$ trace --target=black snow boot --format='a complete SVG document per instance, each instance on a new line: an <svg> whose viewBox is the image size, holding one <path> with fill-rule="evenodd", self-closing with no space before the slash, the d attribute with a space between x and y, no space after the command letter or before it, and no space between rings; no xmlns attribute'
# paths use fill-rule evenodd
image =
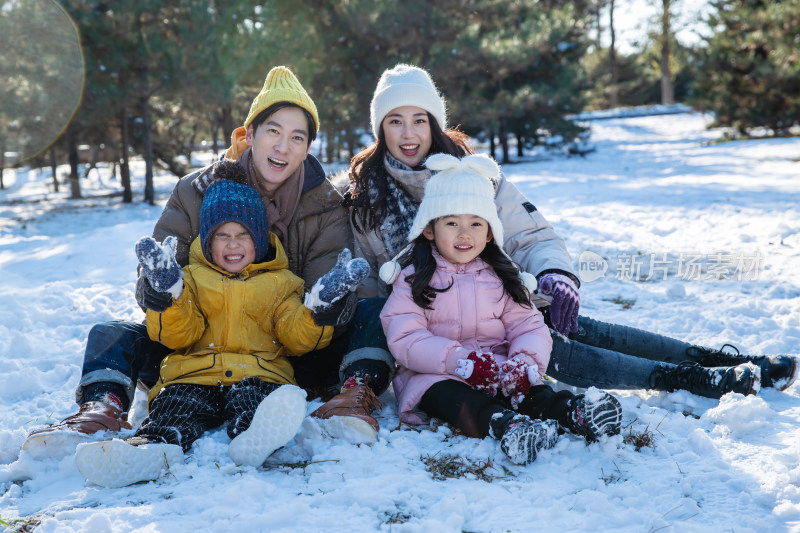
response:
<svg viewBox="0 0 800 533"><path fill-rule="evenodd" d="M490 435L495 438L499 438L502 450L514 464L526 465L534 462L540 450L549 449L555 446L558 435L558 423L554 420L533 420L527 416L507 410L495 415L490 424Z"/></svg>
<svg viewBox="0 0 800 533"><path fill-rule="evenodd" d="M604 391L594 388L589 388L585 394L577 395L569 400L567 406L568 411L566 429L572 433L583 436L588 443L597 441L600 436L607 435L615 435L620 434L622 414L621 403L613 396Z"/></svg>
<svg viewBox="0 0 800 533"><path fill-rule="evenodd" d="M719 399L723 395L729 392L735 392L745 395L756 394L760 388L759 368L750 362L730 367L704 367L696 362L685 361L676 366L660 366L650 374L650 389L671 391L684 390L700 396Z"/></svg>
<svg viewBox="0 0 800 533"><path fill-rule="evenodd" d="M696 346L692 346L686 350L687 357L705 367L734 366L747 362L752 363L760 368L760 380L761 386L785 390L796 380L798 368L796 358L788 355L761 355L757 356L740 354L739 349L730 344L726 344L719 350Z"/></svg>

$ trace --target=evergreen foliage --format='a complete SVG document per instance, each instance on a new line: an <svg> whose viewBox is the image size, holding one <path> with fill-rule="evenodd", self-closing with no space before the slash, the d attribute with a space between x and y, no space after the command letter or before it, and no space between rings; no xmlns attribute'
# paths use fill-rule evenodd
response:
<svg viewBox="0 0 800 533"><path fill-rule="evenodd" d="M767 127L776 135L785 135L793 125L800 123L800 29L800 0L712 0L714 11L709 22L713 32L701 58L695 86L695 103L702 108L714 111L717 125L734 127L742 134L747 134L750 128Z"/></svg>
<svg viewBox="0 0 800 533"><path fill-rule="evenodd" d="M573 136L577 127L566 117L583 109L608 107L611 88L606 53L589 33L601 30L601 11L607 0L457 0L378 2L371 0L307 0L261 2L257 0L61 0L61 4L77 25L83 54L68 58L58 47L78 37L55 34L44 10L56 1L0 0L0 35L22 27L30 34L9 41L0 63L6 84L0 99L0 152L41 151L58 135L80 100L70 125L48 154L54 158L66 149L72 164L73 196L80 196L77 145L91 145L90 167L98 157L119 161L125 202L133 199L126 172L129 153L143 155L150 179L155 164L181 175L189 169L193 150L201 140L210 140L216 154L226 149L233 129L241 124L270 67L283 64L293 69L316 102L321 120L320 159L345 162L370 141L369 102L381 72L402 61L428 68L448 103L448 126L455 126L501 150L500 160L509 161L508 138L515 136L519 152L551 135ZM763 124L782 134L800 117L800 63L797 38L800 33L800 0L712 0L715 12L710 22L714 31L695 66L689 50L672 40L670 49L677 101L693 90L696 103L716 113L718 122L744 130ZM659 50L653 35L641 52L617 56L618 79L613 88L621 106L659 102ZM152 202L152 182L148 180L144 198ZM699 81L690 89L688 78L696 72Z"/></svg>

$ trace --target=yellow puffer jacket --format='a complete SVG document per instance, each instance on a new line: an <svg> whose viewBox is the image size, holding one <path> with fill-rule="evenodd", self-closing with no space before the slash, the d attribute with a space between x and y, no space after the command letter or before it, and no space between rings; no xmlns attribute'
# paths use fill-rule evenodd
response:
<svg viewBox="0 0 800 533"><path fill-rule="evenodd" d="M207 261L203 255L199 237L191 244L189 265L184 268L184 288L180 298L162 314L147 310L147 327L150 338L176 351L162 360L159 382L150 390L149 401L153 400L164 386L175 383L191 383L205 385L232 385L247 377L256 376L268 382L283 384L296 384L292 367L286 356L297 356L329 345L334 328L315 326L310 312L302 303L304 281L288 271L288 260L282 245L274 234L270 233L270 243L277 256L271 261L250 265L236 275L225 272Z"/></svg>

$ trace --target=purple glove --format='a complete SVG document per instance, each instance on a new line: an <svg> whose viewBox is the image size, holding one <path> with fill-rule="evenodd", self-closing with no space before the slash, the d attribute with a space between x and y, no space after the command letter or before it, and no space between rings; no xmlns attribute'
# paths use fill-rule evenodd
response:
<svg viewBox="0 0 800 533"><path fill-rule="evenodd" d="M550 310L550 317L553 328L562 335L567 335L578 331L578 317L580 302L578 290L574 283L568 276L555 273L548 273L541 276L538 280L538 294L551 301Z"/></svg>

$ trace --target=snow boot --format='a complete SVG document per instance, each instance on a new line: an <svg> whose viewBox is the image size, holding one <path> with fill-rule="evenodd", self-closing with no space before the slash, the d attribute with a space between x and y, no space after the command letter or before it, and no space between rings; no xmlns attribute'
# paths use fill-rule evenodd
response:
<svg viewBox="0 0 800 533"><path fill-rule="evenodd" d="M533 420L525 415L519 414L513 411L508 410L494 415L490 425L490 436L495 438L499 435L501 449L514 464L526 465L535 461L540 450L549 449L555 446L558 436L558 423L553 420Z"/></svg>
<svg viewBox="0 0 800 533"><path fill-rule="evenodd" d="M734 366L744 363L752 363L760 368L760 383L762 387L775 388L779 390L785 390L796 380L798 371L797 358L787 355L761 355L757 356L740 354L739 349L730 344L726 344L719 350L696 346L689 347L686 351L688 357L705 367ZM725 351L726 347L736 352Z"/></svg>
<svg viewBox="0 0 800 533"><path fill-rule="evenodd" d="M379 429L378 422L371 415L375 409L382 408L382 404L368 384L370 376L366 375L363 380L350 378L346 381L341 393L337 395L310 414L310 416L321 419L323 428L332 437L342 437L349 441L360 442L376 442Z"/></svg>
<svg viewBox="0 0 800 533"><path fill-rule="evenodd" d="M90 401L81 405L78 412L51 426L45 427L31 432L21 448L36 457L71 454L79 443L93 440L93 435L100 432L118 432L131 429L131 425L125 420L120 410L112 404L96 401Z"/></svg>
<svg viewBox="0 0 800 533"><path fill-rule="evenodd" d="M132 437L125 440L116 439L105 441L80 444L77 449L75 458L79 472L88 480L97 485L110 488L124 487L138 482L155 480L176 465L182 464L184 456L181 446L151 441L142 437Z"/></svg>
<svg viewBox="0 0 800 533"><path fill-rule="evenodd" d="M751 363L746 363L730 367L704 367L696 362L685 361L676 366L661 365L650 374L650 389L673 391L680 389L705 397L719 399L723 395L729 392L735 392L745 395L756 394L760 388L760 368Z"/></svg>
<svg viewBox="0 0 800 533"><path fill-rule="evenodd" d="M620 433L621 428L622 410L620 402L613 396L604 391L591 387L584 394L576 395L567 402L567 420L566 429L572 433L584 437L588 443L594 442L604 435L616 435Z"/></svg>
<svg viewBox="0 0 800 533"><path fill-rule="evenodd" d="M261 466L274 451L285 445L295 436L305 417L306 409L306 391L294 385L285 385L280 387L263 399L256 409L253 419L248 428L232 440L229 446L229 454L234 463L238 465Z"/></svg>

